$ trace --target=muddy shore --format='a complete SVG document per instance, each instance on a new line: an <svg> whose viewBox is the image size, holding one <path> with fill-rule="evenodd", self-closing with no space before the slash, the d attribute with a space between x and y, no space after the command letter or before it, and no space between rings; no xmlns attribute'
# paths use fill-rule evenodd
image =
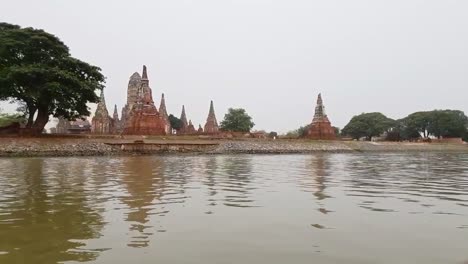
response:
<svg viewBox="0 0 468 264"><path fill-rule="evenodd" d="M332 141L281 140L209 140L183 139L178 141L162 139L140 139L146 144L162 145L169 144L176 145L165 149L139 151L124 149L118 144L132 143L135 139L93 138L0 138L0 157L31 157L50 156L54 157L69 156L101 156L147 154L176 153L223 154L237 154L242 153L265 154L303 153L326 152L336 153L351 152L409 152L413 151L420 152L463 152L468 153L468 144L410 143L376 142ZM206 147L198 147L194 149L183 147L191 144L202 145L207 142Z"/></svg>

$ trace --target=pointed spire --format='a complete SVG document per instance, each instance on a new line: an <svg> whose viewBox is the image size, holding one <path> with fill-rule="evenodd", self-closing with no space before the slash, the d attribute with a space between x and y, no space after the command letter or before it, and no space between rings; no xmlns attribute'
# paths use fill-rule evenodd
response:
<svg viewBox="0 0 468 264"><path fill-rule="evenodd" d="M117 106L115 103L113 117L115 120L118 120L119 118L117 107Z"/></svg>
<svg viewBox="0 0 468 264"><path fill-rule="evenodd" d="M323 102L322 97L320 92L318 95L317 101L317 105L323 105Z"/></svg>
<svg viewBox="0 0 468 264"><path fill-rule="evenodd" d="M100 95L100 102L104 103L105 105L105 103L104 88L103 90L102 88Z"/></svg>
<svg viewBox="0 0 468 264"><path fill-rule="evenodd" d="M141 79L144 80L148 80L147 69L146 65L143 65L143 70Z"/></svg>
<svg viewBox="0 0 468 264"><path fill-rule="evenodd" d="M191 120L189 120L189 126L193 126L193 124Z"/></svg>
<svg viewBox="0 0 468 264"><path fill-rule="evenodd" d="M325 106L324 108L322 97L320 92L317 98L317 104L315 110L314 119L313 117L313 122L316 122L325 118L327 118L325 111Z"/></svg>
<svg viewBox="0 0 468 264"><path fill-rule="evenodd" d="M215 134L213 133L218 133L219 129L217 121L215 114L213 101L211 99L209 112L204 129L204 132L206 133Z"/></svg>
<svg viewBox="0 0 468 264"><path fill-rule="evenodd" d="M181 117L180 118L183 124L183 127L186 127L188 124L185 110L185 106L183 104L182 109Z"/></svg>
<svg viewBox="0 0 468 264"><path fill-rule="evenodd" d="M207 122L211 122L217 125L217 122L215 114L213 101L211 99L209 113L207 118Z"/></svg>
<svg viewBox="0 0 468 264"><path fill-rule="evenodd" d="M104 90L102 89L100 94L100 98L96 108L95 115L97 117L108 117L108 113L105 101Z"/></svg>
<svg viewBox="0 0 468 264"><path fill-rule="evenodd" d="M165 102L165 97L164 93L162 93L160 105L159 111L163 116L164 118L168 118L168 115Z"/></svg>

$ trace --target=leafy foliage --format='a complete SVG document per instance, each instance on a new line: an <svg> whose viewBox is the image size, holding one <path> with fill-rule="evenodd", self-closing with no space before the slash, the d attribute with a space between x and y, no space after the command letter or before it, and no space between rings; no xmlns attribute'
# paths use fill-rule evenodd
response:
<svg viewBox="0 0 468 264"><path fill-rule="evenodd" d="M299 137L306 137L310 127L310 123L309 125L302 126L297 129L297 133Z"/></svg>
<svg viewBox="0 0 468 264"><path fill-rule="evenodd" d="M395 126L395 121L387 117L381 113L373 112L375 113L364 113L358 116L354 116L348 124L343 128L342 133L344 135L350 136L355 139L358 139L364 137L368 140L372 140L372 137L378 136L384 133L384 132L388 132L391 128Z"/></svg>
<svg viewBox="0 0 468 264"><path fill-rule="evenodd" d="M242 132L249 132L253 128L255 124L252 122L252 118L248 115L244 109L240 108L234 109L236 108L229 108L228 113L224 116L224 120L221 122L220 126L221 130L225 131Z"/></svg>
<svg viewBox="0 0 468 264"><path fill-rule="evenodd" d="M182 129L182 124L183 126L181 119L180 119L176 117L172 114L170 114L168 118L172 128L173 129L178 130L176 131L180 130L181 127Z"/></svg>
<svg viewBox="0 0 468 264"><path fill-rule="evenodd" d="M398 129L403 140L414 140L422 137L425 138L432 136L439 138L444 137L463 137L467 132L468 118L462 111L456 110L433 110L435 111L418 112L414 113L403 119L398 121Z"/></svg>
<svg viewBox="0 0 468 264"><path fill-rule="evenodd" d="M278 133L274 131L271 131L268 135L269 138L274 138L278 137Z"/></svg>
<svg viewBox="0 0 468 264"><path fill-rule="evenodd" d="M467 133L468 118L462 111L456 110L433 110L431 114L430 122L428 128L428 132L434 136L438 138L445 137L462 137Z"/></svg>
<svg viewBox="0 0 468 264"><path fill-rule="evenodd" d="M67 46L57 37L42 30L30 28L22 28L18 26L0 22L0 99L5 99L25 104L27 117L28 121L26 127L34 133L41 133L51 114L56 117L62 116L68 119L73 119L90 114L87 103L96 103L100 100L95 91L103 88L104 76L100 73L101 69L72 57Z"/></svg>
<svg viewBox="0 0 468 264"><path fill-rule="evenodd" d="M338 127L333 127L335 134L337 137L340 136L341 132L340 128Z"/></svg>

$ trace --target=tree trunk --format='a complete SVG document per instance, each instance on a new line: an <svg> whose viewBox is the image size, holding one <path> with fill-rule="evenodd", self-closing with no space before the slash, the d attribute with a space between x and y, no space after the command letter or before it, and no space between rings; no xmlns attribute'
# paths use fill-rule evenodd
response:
<svg viewBox="0 0 468 264"><path fill-rule="evenodd" d="M28 110L28 121L26 125L26 128L29 129L31 128L34 122L34 115L36 114L37 108L33 106L27 106Z"/></svg>
<svg viewBox="0 0 468 264"><path fill-rule="evenodd" d="M31 132L33 135L37 135L41 134L46 124L48 123L49 119L49 114L46 107L46 109L40 109L39 107L38 112L38 113L35 121L31 128Z"/></svg>

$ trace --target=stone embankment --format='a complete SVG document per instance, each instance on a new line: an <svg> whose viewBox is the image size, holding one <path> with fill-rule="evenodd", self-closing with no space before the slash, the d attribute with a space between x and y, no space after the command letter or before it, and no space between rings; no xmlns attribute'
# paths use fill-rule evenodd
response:
<svg viewBox="0 0 468 264"><path fill-rule="evenodd" d="M120 145L126 140L105 139L71 138L34 138L30 139L22 138L0 138L0 157L57 156L104 156L119 155L171 153L231 154L276 154L328 152L332 153L355 152L461 152L468 153L468 144L404 143L383 143L338 141L317 141L295 140L227 140L205 142L207 147L203 147L204 142L196 140L180 140L176 142L169 140L154 140L144 141L145 145L151 142L152 146L148 151L135 151L126 149ZM165 145L171 144L171 147L153 147L158 144Z"/></svg>
<svg viewBox="0 0 468 264"><path fill-rule="evenodd" d="M58 157L63 156L99 156L116 155L120 152L102 142L98 142L81 140L74 141L62 140L47 140L33 139L29 140L21 139L11 139L10 141L0 140L0 157L24 157L47 156L54 156Z"/></svg>
<svg viewBox="0 0 468 264"><path fill-rule="evenodd" d="M261 154L275 154L298 153L327 152L332 152L336 153L343 152L351 152L355 150L346 144L346 143L338 141L310 141L288 140L278 140L274 141L260 140L255 141L227 141L223 142L214 150L209 153L238 153Z"/></svg>

